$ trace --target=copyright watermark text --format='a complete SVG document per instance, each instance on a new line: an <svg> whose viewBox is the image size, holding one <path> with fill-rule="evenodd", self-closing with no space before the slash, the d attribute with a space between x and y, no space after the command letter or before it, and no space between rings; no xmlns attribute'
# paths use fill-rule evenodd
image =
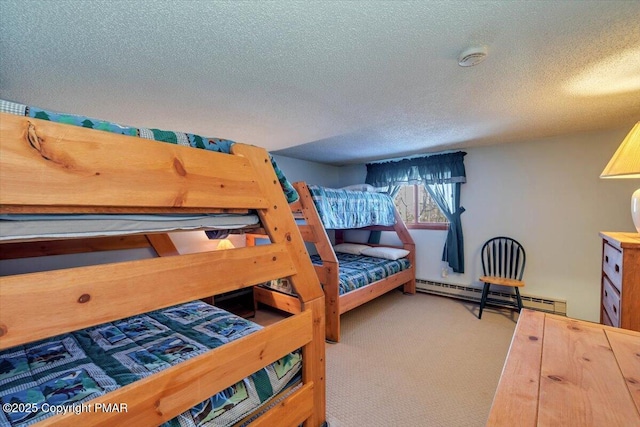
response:
<svg viewBox="0 0 640 427"><path fill-rule="evenodd" d="M43 413L60 414L73 413L77 415L84 413L111 413L113 412L124 413L128 412L128 405L125 403L87 403L67 405L53 405L45 402L43 403L5 403L1 406L4 413Z"/></svg>

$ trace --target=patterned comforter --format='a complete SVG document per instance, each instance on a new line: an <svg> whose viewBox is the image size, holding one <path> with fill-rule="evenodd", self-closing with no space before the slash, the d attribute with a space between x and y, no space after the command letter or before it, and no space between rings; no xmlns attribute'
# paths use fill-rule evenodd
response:
<svg viewBox="0 0 640 427"><path fill-rule="evenodd" d="M0 112L8 113L67 124L125 135L139 137L147 139L193 147L218 152L229 153L235 141L210 137L204 137L194 134L156 129L126 126L97 119L76 115L55 112L0 99ZM275 160L271 158L272 164L288 202L295 202L299 196L294 188L277 165Z"/></svg>
<svg viewBox="0 0 640 427"><path fill-rule="evenodd" d="M313 185L308 185L311 195L325 229L349 229L365 227L371 225L378 225L391 226L395 224L395 209L392 198L384 193L357 191L321 187Z"/></svg>
<svg viewBox="0 0 640 427"><path fill-rule="evenodd" d="M407 258L403 258L396 260L391 260L373 257L336 252L336 256L339 264L339 294L341 295L372 283L399 272L409 268L411 264ZM311 260L314 265L322 265L322 261L319 255L312 255Z"/></svg>
<svg viewBox="0 0 640 427"><path fill-rule="evenodd" d="M258 330L261 326L199 301L188 303L66 334L0 352L0 403L4 404L0 416L0 426L25 426L41 420L53 414L52 410L63 407L79 408L90 400L127 384ZM194 426L229 425L243 418L281 391L296 378L301 367L301 352L297 351L291 354L199 404L165 424L169 426Z"/></svg>
<svg viewBox="0 0 640 427"><path fill-rule="evenodd" d="M407 258L403 258L396 260L389 260L380 258L336 252L336 256L339 264L339 295L341 295L362 287L409 268L411 264ZM295 295L295 292L288 282L283 283L276 280L264 285L265 286L288 294ZM311 255L312 264L322 266L322 261L319 255Z"/></svg>

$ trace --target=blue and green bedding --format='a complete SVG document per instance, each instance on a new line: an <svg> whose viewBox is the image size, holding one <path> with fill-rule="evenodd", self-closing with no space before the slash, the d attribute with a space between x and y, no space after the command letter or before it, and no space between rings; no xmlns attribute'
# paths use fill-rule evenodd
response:
<svg viewBox="0 0 640 427"><path fill-rule="evenodd" d="M396 260L391 260L380 258L336 252L336 256L339 264L339 296L354 290L383 279L387 277L409 268L411 264L407 258L403 258ZM322 261L319 255L312 255L311 260L314 265L322 265Z"/></svg>
<svg viewBox="0 0 640 427"><path fill-rule="evenodd" d="M230 140L211 137L205 137L195 134L157 129L127 126L83 116L56 112L0 99L0 112L35 118L119 134L198 148L223 153L230 153L231 147L235 142ZM285 195L289 203L295 202L299 196L271 156L272 165Z"/></svg>
<svg viewBox="0 0 640 427"><path fill-rule="evenodd" d="M349 229L360 228L372 225L394 226L395 222L395 207L390 196L384 193L347 190L322 187L314 185L308 185L310 193L325 229Z"/></svg>
<svg viewBox="0 0 640 427"><path fill-rule="evenodd" d="M407 258L401 258L397 260L391 260L380 258L336 252L336 256L339 264L339 295L342 295L380 280L404 270L409 269L411 265ZM286 293L293 294L288 287L272 283L265 285L271 288ZM322 260L319 255L311 255L312 264L322 266Z"/></svg>
<svg viewBox="0 0 640 427"><path fill-rule="evenodd" d="M97 397L260 329L259 325L199 301L195 301L93 327L5 350L0 353L0 403L20 409L35 408L56 408L60 405L76 407ZM301 365L301 351L296 351L199 404L164 425L173 427L227 425L235 423L265 404L299 377ZM0 411L0 426L14 427L30 425L53 414L45 410L21 412L17 411Z"/></svg>

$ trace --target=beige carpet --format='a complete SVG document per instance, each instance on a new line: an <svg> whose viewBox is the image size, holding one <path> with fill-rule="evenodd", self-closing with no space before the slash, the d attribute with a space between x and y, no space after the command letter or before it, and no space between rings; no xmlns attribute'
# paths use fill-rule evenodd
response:
<svg viewBox="0 0 640 427"><path fill-rule="evenodd" d="M484 426L517 320L517 314L507 309L486 308L481 320L477 319L478 304L423 294L409 296L395 291L342 315L342 341L337 344L328 344L326 349L327 371L327 418L332 427L356 427L449 426L453 427Z"/></svg>

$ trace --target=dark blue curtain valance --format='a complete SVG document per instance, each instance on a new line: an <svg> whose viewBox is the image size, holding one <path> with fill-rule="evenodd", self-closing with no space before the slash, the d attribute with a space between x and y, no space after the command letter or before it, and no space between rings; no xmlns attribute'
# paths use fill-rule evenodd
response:
<svg viewBox="0 0 640 427"><path fill-rule="evenodd" d="M429 156L379 163L366 164L367 170L366 183L378 187L387 187L392 185L448 183L466 183L466 174L463 159L467 152L455 152Z"/></svg>
<svg viewBox="0 0 640 427"><path fill-rule="evenodd" d="M449 221L449 227L442 257L443 261L447 262L454 272L464 273L464 257L462 225L460 216L465 210L460 204L460 185L466 182L466 174L463 160L466 152L455 152L423 157L381 163L367 164L367 174L365 182L376 187L385 187L389 193L393 193L402 185L423 185L427 191Z"/></svg>

